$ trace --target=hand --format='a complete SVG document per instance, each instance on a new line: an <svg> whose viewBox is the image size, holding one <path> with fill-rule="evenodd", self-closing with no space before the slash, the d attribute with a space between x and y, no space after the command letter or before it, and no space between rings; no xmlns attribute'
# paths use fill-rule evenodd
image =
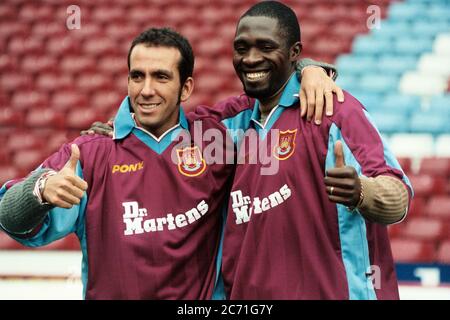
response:
<svg viewBox="0 0 450 320"><path fill-rule="evenodd" d="M323 68L315 66L308 66L303 69L302 75L300 96L301 114L302 118L306 115L308 121L311 121L314 114L315 123L318 125L321 123L324 105L324 99L325 97L326 111L326 115L330 117L333 113L333 92L337 94L338 102L344 102L344 96L343 92L327 74Z"/></svg>
<svg viewBox="0 0 450 320"><path fill-rule="evenodd" d="M113 122L114 118L110 118L107 123L98 122L94 122L88 130L84 130L79 133L82 135L86 135L99 134L111 137L113 137Z"/></svg>
<svg viewBox="0 0 450 320"><path fill-rule="evenodd" d="M334 148L335 160L335 168L327 170L325 180L326 189L328 194L329 200L336 203L339 203L351 208L355 208L360 200L361 187L361 183L357 173L354 167L345 165L343 150L341 141L337 141Z"/></svg>
<svg viewBox="0 0 450 320"><path fill-rule="evenodd" d="M58 207L65 208L70 208L74 205L79 204L82 197L88 186L86 182L76 175L76 168L80 155L79 147L75 144L71 144L71 156L63 168L55 175L48 177L42 195L43 200Z"/></svg>

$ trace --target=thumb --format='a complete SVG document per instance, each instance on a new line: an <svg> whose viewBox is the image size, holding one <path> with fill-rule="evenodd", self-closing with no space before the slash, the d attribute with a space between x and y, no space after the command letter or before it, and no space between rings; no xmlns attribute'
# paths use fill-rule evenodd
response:
<svg viewBox="0 0 450 320"><path fill-rule="evenodd" d="M68 168L72 170L75 174L77 163L80 157L80 151L77 145L76 144L72 144L71 147L71 155L69 159L65 165L64 168Z"/></svg>
<svg viewBox="0 0 450 320"><path fill-rule="evenodd" d="M342 142L339 140L337 141L336 142L334 147L335 161L335 167L337 168L344 167L345 165L344 155L343 150Z"/></svg>

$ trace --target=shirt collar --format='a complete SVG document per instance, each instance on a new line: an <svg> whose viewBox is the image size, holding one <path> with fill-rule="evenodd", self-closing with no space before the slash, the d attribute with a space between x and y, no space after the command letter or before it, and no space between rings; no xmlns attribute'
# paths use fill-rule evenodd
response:
<svg viewBox="0 0 450 320"><path fill-rule="evenodd" d="M299 99L300 83L295 72L291 74L291 75L289 80L284 89L278 105L286 108L289 107L295 106ZM255 100L255 103L252 114L252 120L259 121L260 117L259 100Z"/></svg>
<svg viewBox="0 0 450 320"><path fill-rule="evenodd" d="M129 134L130 134L135 127L137 127L131 112L131 106L128 95L126 96L121 104L114 120L114 134L113 139L121 139L125 138ZM184 129L188 129L188 123L183 110L181 106L179 108L179 121L178 125Z"/></svg>

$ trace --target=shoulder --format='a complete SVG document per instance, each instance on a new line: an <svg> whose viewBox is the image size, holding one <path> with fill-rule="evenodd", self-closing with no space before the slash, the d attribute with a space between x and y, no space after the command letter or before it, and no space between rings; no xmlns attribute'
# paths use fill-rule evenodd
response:
<svg viewBox="0 0 450 320"><path fill-rule="evenodd" d="M334 111L333 116L330 117L331 122L335 123L338 125L350 119L358 118L363 117L365 118L365 114L366 110L362 103L348 92L344 90L344 102L339 102L335 94L333 98Z"/></svg>

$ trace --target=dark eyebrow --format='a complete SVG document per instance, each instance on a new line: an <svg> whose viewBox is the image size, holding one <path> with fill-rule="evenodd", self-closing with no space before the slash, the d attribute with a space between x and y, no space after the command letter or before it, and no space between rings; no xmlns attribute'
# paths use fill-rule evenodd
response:
<svg viewBox="0 0 450 320"><path fill-rule="evenodd" d="M132 76L140 76L145 74L142 71L133 69L131 71L130 69L129 75Z"/></svg>

